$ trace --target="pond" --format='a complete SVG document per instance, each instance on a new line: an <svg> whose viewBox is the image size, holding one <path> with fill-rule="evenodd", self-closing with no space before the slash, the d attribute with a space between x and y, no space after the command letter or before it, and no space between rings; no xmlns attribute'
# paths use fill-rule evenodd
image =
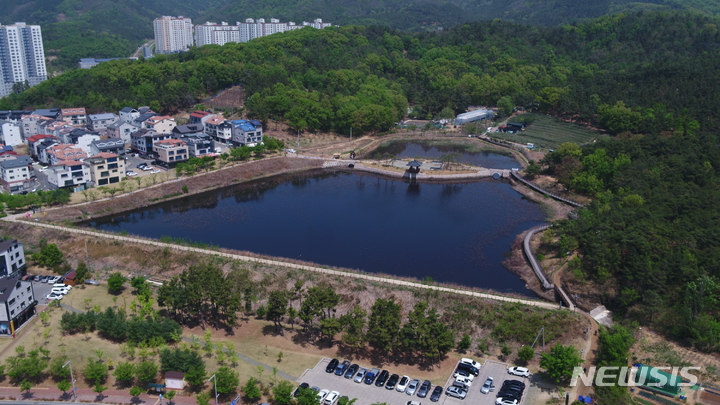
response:
<svg viewBox="0 0 720 405"><path fill-rule="evenodd" d="M391 158L416 158L439 159L444 155L453 154L455 161L475 166L496 169L509 169L522 167L512 156L490 151L480 149L474 145L464 144L445 144L434 142L430 143L413 141L413 142L400 141L382 145L371 156L376 159Z"/></svg>
<svg viewBox="0 0 720 405"><path fill-rule="evenodd" d="M118 216L90 221L87 225L106 230L157 238L168 236L273 256L304 260L320 264L423 279L429 277L437 281L531 295L519 278L501 265L516 235L543 222L544 215L539 205L525 199L506 183L493 180L451 184L423 183L415 184L344 171L317 171L298 175L277 176L159 204Z"/></svg>

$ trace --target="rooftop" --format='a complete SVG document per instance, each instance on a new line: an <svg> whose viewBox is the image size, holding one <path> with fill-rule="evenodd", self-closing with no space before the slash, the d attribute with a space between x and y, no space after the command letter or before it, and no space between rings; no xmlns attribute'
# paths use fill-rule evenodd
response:
<svg viewBox="0 0 720 405"><path fill-rule="evenodd" d="M168 139L157 141L156 140L155 145L166 146L170 146L174 147L186 145L187 144L183 141L179 139L174 139L170 138L172 139Z"/></svg>
<svg viewBox="0 0 720 405"><path fill-rule="evenodd" d="M190 116L200 118L202 118L209 115L212 115L212 113L204 111L196 111L192 113L191 112Z"/></svg>
<svg viewBox="0 0 720 405"><path fill-rule="evenodd" d="M42 134L39 134L28 137L27 140L30 142L36 142L42 139L47 138L54 138L54 136L50 135Z"/></svg>
<svg viewBox="0 0 720 405"><path fill-rule="evenodd" d="M125 107L121 109L120 112L125 113L139 112L137 110L131 107Z"/></svg>
<svg viewBox="0 0 720 405"><path fill-rule="evenodd" d="M165 120L170 120L174 121L174 118L169 116L160 116L157 115L150 117L145 121L151 124L155 124L161 122Z"/></svg>
<svg viewBox="0 0 720 405"><path fill-rule="evenodd" d="M103 158L101 159L116 158L119 156L117 154L106 152L101 152L96 155L90 157L90 159Z"/></svg>
<svg viewBox="0 0 720 405"><path fill-rule="evenodd" d="M99 149L114 149L120 147L124 147L125 143L122 139L118 138L110 138L106 139L93 141L90 143L94 145Z"/></svg>
<svg viewBox="0 0 720 405"><path fill-rule="evenodd" d="M116 117L116 115L112 113L102 113L100 114L92 114L88 116L89 119L93 121L98 120L108 119L112 119Z"/></svg>
<svg viewBox="0 0 720 405"><path fill-rule="evenodd" d="M68 115L72 115L85 114L86 112L85 108L70 108L68 109L63 109L62 108L61 113L63 116Z"/></svg>
<svg viewBox="0 0 720 405"><path fill-rule="evenodd" d="M0 251L5 251L9 250L12 246L18 243L16 239L10 239L0 242Z"/></svg>
<svg viewBox="0 0 720 405"><path fill-rule="evenodd" d="M0 166L6 169L17 168L27 166L33 163L32 159L27 156L18 156L17 158L0 161Z"/></svg>

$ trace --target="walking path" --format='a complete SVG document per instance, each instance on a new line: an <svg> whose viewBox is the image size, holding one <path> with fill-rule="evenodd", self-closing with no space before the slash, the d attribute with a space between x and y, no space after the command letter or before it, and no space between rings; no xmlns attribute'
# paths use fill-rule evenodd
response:
<svg viewBox="0 0 720 405"><path fill-rule="evenodd" d="M512 303L516 303L549 309L557 309L557 304L541 301L509 297L497 294L484 293L462 289L423 284L414 282L353 272L336 270L281 261L229 253L212 250L160 242L153 240L124 236L113 234L48 224L40 222L21 220L23 213L1 218L5 221L13 222L71 233L98 237L115 240L172 249L222 257L235 260L258 263L271 266L275 266L359 279L413 288L432 290Z"/></svg>

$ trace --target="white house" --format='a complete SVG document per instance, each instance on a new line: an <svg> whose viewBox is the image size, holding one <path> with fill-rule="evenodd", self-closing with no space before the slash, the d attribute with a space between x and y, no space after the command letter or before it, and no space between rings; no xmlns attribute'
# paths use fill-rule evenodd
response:
<svg viewBox="0 0 720 405"><path fill-rule="evenodd" d="M262 132L262 124L256 120L247 121L249 120L235 120L231 121L232 125L232 143L239 146L250 145L252 146L262 142L263 133Z"/></svg>
<svg viewBox="0 0 720 405"><path fill-rule="evenodd" d="M22 281L18 278L14 277L0 279L0 336L14 336L15 332L19 328L36 313L35 307L37 303L31 281Z"/></svg>
<svg viewBox="0 0 720 405"><path fill-rule="evenodd" d="M0 120L0 132L2 137L2 141L5 145L16 146L24 143L23 138L21 134L20 126L16 123L4 120Z"/></svg>
<svg viewBox="0 0 720 405"><path fill-rule="evenodd" d="M108 125L107 130L110 137L122 139L126 144L131 144L131 134L139 128L132 124L132 121L129 122L122 120L122 119L112 124Z"/></svg>
<svg viewBox="0 0 720 405"><path fill-rule="evenodd" d="M233 127L230 121L226 120L223 116L219 115L214 115L207 119L204 124L205 129L205 133L215 139L216 141L224 143L230 143L232 138L232 129Z"/></svg>
<svg viewBox="0 0 720 405"><path fill-rule="evenodd" d="M151 117L144 121L143 128L153 130L158 133L164 134L168 134L172 132L176 125L174 118L167 116L156 116Z"/></svg>
<svg viewBox="0 0 720 405"><path fill-rule="evenodd" d="M17 192L30 189L34 183L31 178L30 170L30 166L33 162L31 158L27 156L19 156L15 158L5 159L0 161L0 183L10 192Z"/></svg>
<svg viewBox="0 0 720 405"><path fill-rule="evenodd" d="M23 244L14 239L4 241L0 242L0 278L11 277L17 276L25 272L26 266Z"/></svg>
<svg viewBox="0 0 720 405"><path fill-rule="evenodd" d="M104 113L102 114L94 114L88 115L88 128L94 131L98 131L105 128L109 125L119 120L118 116L112 113Z"/></svg>
<svg viewBox="0 0 720 405"><path fill-rule="evenodd" d="M61 161L49 167L45 173L49 182L55 189L66 188L74 188L86 185L91 179L90 170L84 166L82 162L78 160L71 160L67 161Z"/></svg>

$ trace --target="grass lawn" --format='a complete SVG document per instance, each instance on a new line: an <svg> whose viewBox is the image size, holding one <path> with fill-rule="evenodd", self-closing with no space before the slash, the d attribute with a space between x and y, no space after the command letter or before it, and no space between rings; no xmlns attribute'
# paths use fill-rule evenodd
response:
<svg viewBox="0 0 720 405"><path fill-rule="evenodd" d="M532 122L524 130L516 134L503 133L499 132L490 134L492 137L503 139L521 144L532 143L538 148L545 149L552 149L556 148L561 144L567 142L582 144L589 142L598 137L599 132L587 128L579 125L562 121L554 117L542 114L534 113L527 113L513 118L511 121L515 121L522 122L526 120Z"/></svg>

